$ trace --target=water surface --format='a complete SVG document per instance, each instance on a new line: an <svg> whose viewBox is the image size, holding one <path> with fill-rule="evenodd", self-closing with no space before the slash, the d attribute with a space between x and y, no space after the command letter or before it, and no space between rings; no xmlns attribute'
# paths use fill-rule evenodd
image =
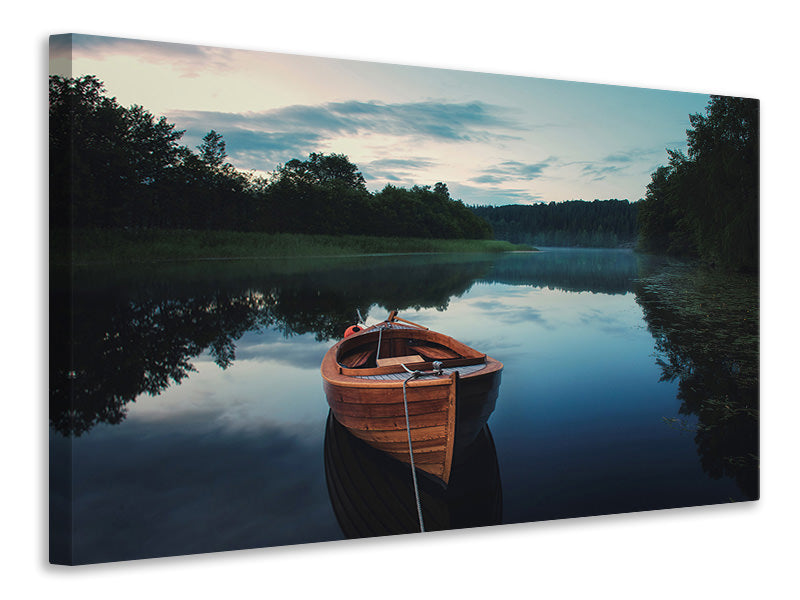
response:
<svg viewBox="0 0 800 600"><path fill-rule="evenodd" d="M640 257L629 251L549 249L543 252L497 255L429 255L269 261L203 261L117 268L77 268L70 293L65 275L55 271L51 294L51 462L64 468L51 470L51 511L72 521L74 563L107 561L341 539L351 533L334 510L326 477L326 405L318 367L325 352L359 316L373 324L395 308L406 318L452 336L502 361L506 367L480 460L458 495L429 499L451 515L453 526L517 522L745 500L757 498L757 290L747 281L713 280L685 267ZM723 289L732 297L710 317L685 299L710 296ZM729 355L720 348L729 348L743 314L751 315L755 336ZM67 552L67 528L52 527L53 554ZM376 474L394 472L377 458Z"/></svg>

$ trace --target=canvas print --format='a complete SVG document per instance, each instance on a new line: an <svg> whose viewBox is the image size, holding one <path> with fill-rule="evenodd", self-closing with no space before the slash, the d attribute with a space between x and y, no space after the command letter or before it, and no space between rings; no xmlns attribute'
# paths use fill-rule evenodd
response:
<svg viewBox="0 0 800 600"><path fill-rule="evenodd" d="M759 499L759 102L752 99L72 34L50 39L49 118L49 330L50 562L84 564L405 534L433 535L438 531Z"/></svg>

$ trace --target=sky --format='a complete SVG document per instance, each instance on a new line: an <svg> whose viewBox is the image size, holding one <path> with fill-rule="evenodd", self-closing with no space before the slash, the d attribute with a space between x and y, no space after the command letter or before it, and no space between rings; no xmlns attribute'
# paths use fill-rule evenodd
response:
<svg viewBox="0 0 800 600"><path fill-rule="evenodd" d="M643 198L652 171L667 162L667 149L685 150L690 113L704 113L709 95L492 74L83 35L51 37L51 74L77 77L92 74L104 82L107 93L124 106L139 105L186 131L181 142L194 150L210 129L223 135L230 162L238 169L266 175L291 159L306 159L311 152L344 153L359 167L371 192L390 184L405 187L446 182L452 196L469 205L531 204L550 201Z"/></svg>

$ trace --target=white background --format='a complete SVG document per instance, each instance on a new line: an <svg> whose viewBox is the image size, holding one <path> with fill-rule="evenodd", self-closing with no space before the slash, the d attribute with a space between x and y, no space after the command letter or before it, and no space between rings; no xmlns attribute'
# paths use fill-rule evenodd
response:
<svg viewBox="0 0 800 600"><path fill-rule="evenodd" d="M248 595L399 597L441 594L475 597L621 597L626 598L787 596L797 592L797 449L798 409L795 286L797 268L797 64L796 19L789 14L791 4L777 1L561 2L546 6L503 0L470 4L410 0L385 6L375 1L250 3L233 0L218 4L194 2L185 6L147 0L134 3L80 2L16 4L5 12L3 44L3 252L6 287L3 297L3 371L5 378L2 444L2 588L4 597L114 598L229 597ZM488 529L280 548L74 568L47 565L47 370L46 241L47 35L68 32L93 34L657 88L756 97L762 100L762 500L754 503L498 527Z"/></svg>

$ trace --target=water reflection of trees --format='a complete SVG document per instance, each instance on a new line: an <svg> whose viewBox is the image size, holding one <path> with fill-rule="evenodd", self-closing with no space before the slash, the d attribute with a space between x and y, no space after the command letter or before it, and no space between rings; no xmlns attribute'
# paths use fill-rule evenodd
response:
<svg viewBox="0 0 800 600"><path fill-rule="evenodd" d="M190 361L207 350L218 366L226 369L235 359L236 342L245 332L276 328L286 336L313 333L319 342L339 337L342 331L377 303L388 310L427 307L446 308L451 297L465 293L474 280L486 272L488 261L435 259L338 262L337 269L327 269L325 264L295 264L291 266L250 262L135 268L123 272L101 269L77 269L73 275L58 269L51 270L50 321L50 425L62 435L80 435L100 423L118 424L126 417L127 405L142 393L157 395L172 384L182 382L194 369Z"/></svg>
<svg viewBox="0 0 800 600"><path fill-rule="evenodd" d="M759 391L759 379L758 280L734 274L724 274L683 265L672 265L644 275L636 284L636 295L656 344L664 381L678 380L678 398L682 401L680 415L696 415L697 425L692 428L704 471L714 478L732 476L748 500L759 497ZM686 422L675 419L679 426L688 427Z"/></svg>
<svg viewBox="0 0 800 600"><path fill-rule="evenodd" d="M630 252L584 250L502 255L430 255L335 259L264 261L202 261L140 266L77 268L72 275L54 266L51 270L50 415L52 428L63 434L81 435L99 423L118 423L125 418L127 404L143 393L155 395L186 378L194 369L190 360L206 351L222 369L236 360L236 342L245 332L274 329L288 336L312 333L319 342L338 338L344 329L375 306L403 310L425 308L446 309L451 299L466 292L476 280L521 285L548 286L574 291L624 293L631 290L638 259Z"/></svg>

